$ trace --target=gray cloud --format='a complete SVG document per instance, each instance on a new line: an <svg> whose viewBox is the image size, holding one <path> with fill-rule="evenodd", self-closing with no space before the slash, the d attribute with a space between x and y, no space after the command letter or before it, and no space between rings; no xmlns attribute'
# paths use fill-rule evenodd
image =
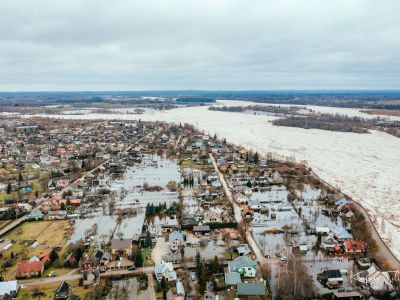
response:
<svg viewBox="0 0 400 300"><path fill-rule="evenodd" d="M160 0L145 1L125 0L112 1L97 0L1 0L0 5L0 90L128 90L151 89L318 89L344 88L367 89L400 89L400 1L336 0L331 1L305 0Z"/></svg>

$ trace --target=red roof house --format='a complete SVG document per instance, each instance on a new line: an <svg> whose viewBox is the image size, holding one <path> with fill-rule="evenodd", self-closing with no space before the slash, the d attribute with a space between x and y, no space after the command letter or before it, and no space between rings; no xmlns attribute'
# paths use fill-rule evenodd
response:
<svg viewBox="0 0 400 300"><path fill-rule="evenodd" d="M31 261L24 261L26 262L21 262L16 265L16 278L24 278L37 276L41 276L44 270L44 263L41 261L35 261L29 262Z"/></svg>
<svg viewBox="0 0 400 300"><path fill-rule="evenodd" d="M348 254L360 254L365 252L366 250L366 242L362 241L346 240L343 244L345 251Z"/></svg>

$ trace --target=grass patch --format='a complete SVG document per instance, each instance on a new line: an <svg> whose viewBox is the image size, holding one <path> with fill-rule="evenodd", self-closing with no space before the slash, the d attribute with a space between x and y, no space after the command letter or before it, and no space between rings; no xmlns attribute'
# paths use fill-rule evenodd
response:
<svg viewBox="0 0 400 300"><path fill-rule="evenodd" d="M36 222L25 222L18 227L6 234L3 238L7 240L13 241L13 246L9 249L5 251L0 259L0 265L4 264L13 254L13 264L11 267L1 270L2 274L6 280L14 279L15 275L16 263L34 256L38 256L43 253L50 251L53 247L61 247L61 251L59 251L59 256L62 257L66 249L68 241L72 232L72 229L69 225L69 221L38 221ZM34 249L30 246L33 241L37 241L40 245Z"/></svg>
<svg viewBox="0 0 400 300"><path fill-rule="evenodd" d="M54 298L55 292L61 282L56 282L58 283L53 283L45 284L37 286L29 286L20 290L17 296L16 300L29 300L33 299L38 300L53 300ZM91 293L95 288L91 287L86 288L82 286L78 286L78 281L67 281L71 288L71 294L77 295L82 299L84 299L87 293ZM36 290L40 290L44 295L34 297L33 294Z"/></svg>

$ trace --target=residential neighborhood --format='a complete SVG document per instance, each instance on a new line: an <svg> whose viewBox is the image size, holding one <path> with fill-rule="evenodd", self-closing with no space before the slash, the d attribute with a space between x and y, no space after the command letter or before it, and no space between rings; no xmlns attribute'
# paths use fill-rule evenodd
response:
<svg viewBox="0 0 400 300"><path fill-rule="evenodd" d="M97 121L57 120L42 118L14 118L2 116L0 120L0 272L0 299L244 299L364 299L396 297L399 286L399 273L379 255L379 247L370 232L368 221L358 206L344 193L322 181L307 165L275 159L270 153L259 153L229 143L215 135L197 131L192 125L157 122L101 120Z"/></svg>

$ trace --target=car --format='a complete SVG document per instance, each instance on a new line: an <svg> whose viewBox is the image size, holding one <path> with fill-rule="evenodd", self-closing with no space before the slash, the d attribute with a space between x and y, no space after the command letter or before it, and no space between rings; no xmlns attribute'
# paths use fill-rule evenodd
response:
<svg viewBox="0 0 400 300"><path fill-rule="evenodd" d="M130 267L129 265L127 269L130 271L132 271L136 269L136 266L134 265L130 265Z"/></svg>
<svg viewBox="0 0 400 300"><path fill-rule="evenodd" d="M280 261L282 262L286 262L287 261L287 257L286 256L282 256L281 258L280 256Z"/></svg>

